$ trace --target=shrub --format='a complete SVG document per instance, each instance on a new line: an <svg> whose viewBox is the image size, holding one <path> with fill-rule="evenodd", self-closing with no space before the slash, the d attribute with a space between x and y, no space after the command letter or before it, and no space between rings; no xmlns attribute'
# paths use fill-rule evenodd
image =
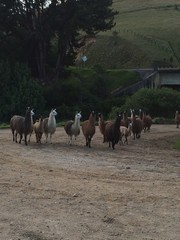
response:
<svg viewBox="0 0 180 240"><path fill-rule="evenodd" d="M139 109L143 109L146 113L151 115L152 117L156 117L173 118L176 110L179 109L180 96L180 92L168 88L156 89L157 90L145 88L141 89L133 95L131 96L126 98L125 104L122 105L118 107L115 105L117 107L112 108L112 110L110 114L110 117L115 116L115 112L117 111L121 112L122 111L130 111L130 109L134 109L138 112Z"/></svg>
<svg viewBox="0 0 180 240"><path fill-rule="evenodd" d="M145 112L150 114L155 117L159 116L168 118L172 118L172 115L173 117L175 112L179 107L180 97L180 93L174 90L168 88L156 89L156 90L144 88L140 90L136 93L130 98L126 101L125 108L132 108L137 109L142 108Z"/></svg>

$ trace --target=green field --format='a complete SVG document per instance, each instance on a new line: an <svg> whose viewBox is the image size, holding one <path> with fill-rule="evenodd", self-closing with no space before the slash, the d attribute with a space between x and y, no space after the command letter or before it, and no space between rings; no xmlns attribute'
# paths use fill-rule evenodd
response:
<svg viewBox="0 0 180 240"><path fill-rule="evenodd" d="M83 53L87 55L88 59L86 65L90 66L98 64L108 68L123 68L146 67L152 67L158 63L162 66L180 66L180 0L141 0L137 1L131 0L115 0L113 6L119 13L115 19L116 24L114 28L109 31L103 33L99 33L94 43L92 43L83 49Z"/></svg>

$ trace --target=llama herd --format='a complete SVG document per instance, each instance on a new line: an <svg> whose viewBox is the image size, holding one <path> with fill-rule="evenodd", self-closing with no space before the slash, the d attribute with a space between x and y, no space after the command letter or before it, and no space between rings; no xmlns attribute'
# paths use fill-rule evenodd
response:
<svg viewBox="0 0 180 240"><path fill-rule="evenodd" d="M52 109L48 117L44 119L41 116L33 125L33 117L32 117L34 114L33 110L29 106L26 111L25 116L14 115L10 120L10 126L13 136L13 141L19 142L17 140L17 137L18 133L20 137L19 141L20 144L23 137L24 136L25 145L27 145L27 135L29 135L29 142L32 133L35 132L36 137L36 141L37 143L41 143L41 139L44 132L46 139L46 144L48 141L48 136L50 139L50 143L52 143L52 135L55 133L56 129L56 120L55 116L57 115L56 109Z"/></svg>
<svg viewBox="0 0 180 240"><path fill-rule="evenodd" d="M139 115L136 115L134 110L130 110L130 114L129 118L126 113L117 113L115 121L107 120L109 121L104 121L102 112L98 114L98 125L102 138L103 143L107 142L112 149L115 149L115 145L120 142L123 144L128 144L128 137L131 136L134 140L140 138L143 130L145 132L150 130L152 123L152 119L150 115L146 115L140 108ZM33 118L34 112L29 106L26 110L25 116L15 115L10 119L10 126L12 133L13 137L13 141L21 143L24 136L25 146L30 139L33 132L35 133L37 143L41 143L42 135L45 134L45 143L49 142L52 143L52 136L56 130L56 116L57 114L56 109L52 109L49 114L49 117L43 118L41 115L35 123L33 123ZM96 115L94 111L92 111L89 116L89 118L81 123L81 119L82 117L81 112L76 113L74 120L67 121L64 125L64 130L67 135L69 139L68 143L71 145L74 137L75 140L80 133L81 129L85 139L86 146L90 148L92 139L95 134L96 130ZM175 117L175 123L177 128L179 128L180 120L180 114L176 110ZM29 134L29 140L26 139ZM19 134L19 142L17 138Z"/></svg>

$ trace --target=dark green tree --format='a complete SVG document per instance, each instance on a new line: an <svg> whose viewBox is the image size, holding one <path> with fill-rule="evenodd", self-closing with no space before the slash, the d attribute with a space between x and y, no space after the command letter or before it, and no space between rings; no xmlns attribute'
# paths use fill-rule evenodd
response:
<svg viewBox="0 0 180 240"><path fill-rule="evenodd" d="M5 57L15 61L21 61L28 64L34 76L43 82L50 78L48 73L47 75L47 70L50 64L50 54L52 47L52 41L56 42L56 46L54 66L53 77L58 77L63 73L65 65L68 65L73 63L79 47L85 44L86 35L95 35L100 31L105 31L112 28L114 25L114 16L118 13L112 10L112 0L40 0L0 0L0 59Z"/></svg>
<svg viewBox="0 0 180 240"><path fill-rule="evenodd" d="M8 122L14 114L24 115L26 107L29 106L34 107L36 114L38 110L42 113L44 109L45 103L43 96L43 90L41 85L31 77L30 72L26 65L17 63L15 64L11 64L7 61L0 61L0 87L1 91L0 98L1 105L0 112L0 122L5 121L3 122Z"/></svg>

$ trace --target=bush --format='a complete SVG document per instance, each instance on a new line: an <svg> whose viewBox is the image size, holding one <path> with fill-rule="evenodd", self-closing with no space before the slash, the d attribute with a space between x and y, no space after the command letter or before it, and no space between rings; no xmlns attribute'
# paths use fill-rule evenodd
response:
<svg viewBox="0 0 180 240"><path fill-rule="evenodd" d="M156 117L173 118L175 113L175 111L179 109L180 96L180 92L168 88L156 89L157 90L145 88L144 89L140 89L140 90L130 97L127 98L125 104L120 107L117 107L113 109L110 115L114 115L117 110L120 112L123 111L130 111L130 109L134 109L138 112L139 109L141 109L152 116L152 117Z"/></svg>
<svg viewBox="0 0 180 240"><path fill-rule="evenodd" d="M126 109L137 109L135 110L141 109L152 116L153 117L162 116L160 117L170 118L174 117L175 111L179 109L180 96L180 92L167 88L158 89L154 90L154 89L143 88L127 99L123 107L121 108Z"/></svg>

